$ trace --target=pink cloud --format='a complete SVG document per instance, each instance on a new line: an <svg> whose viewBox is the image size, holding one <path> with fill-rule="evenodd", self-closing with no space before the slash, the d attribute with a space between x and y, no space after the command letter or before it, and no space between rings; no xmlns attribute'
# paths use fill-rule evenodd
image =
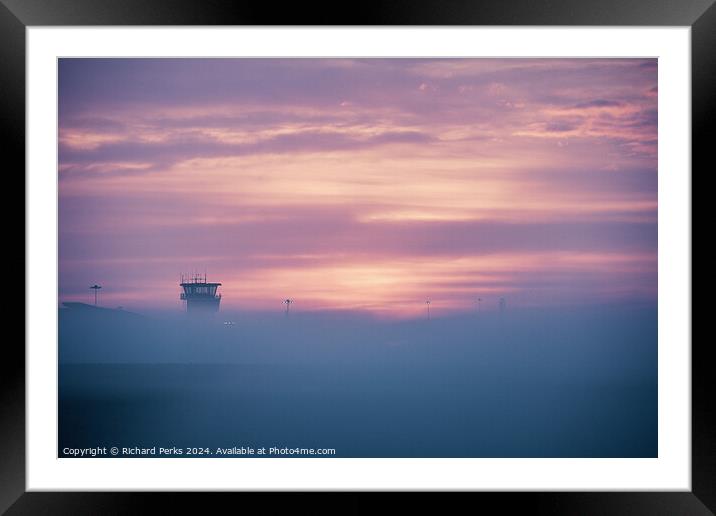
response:
<svg viewBox="0 0 716 516"><path fill-rule="evenodd" d="M415 309L414 300L430 295L445 310L461 310L477 292L488 296L509 295L526 303L539 297L567 301L655 297L657 112L656 67L648 60L443 60L240 60L204 63L198 75L193 61L125 63L124 69L108 60L60 64L60 298L83 299L88 281L107 283L107 301L125 305L174 303L177 273L206 265L225 285L227 306L271 308L274 293L301 298L304 307L359 309L406 314Z"/></svg>

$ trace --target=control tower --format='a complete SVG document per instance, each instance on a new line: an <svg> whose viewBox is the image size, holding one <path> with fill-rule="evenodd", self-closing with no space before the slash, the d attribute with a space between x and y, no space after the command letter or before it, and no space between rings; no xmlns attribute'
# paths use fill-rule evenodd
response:
<svg viewBox="0 0 716 516"><path fill-rule="evenodd" d="M208 283L205 275L194 274L187 276L182 275L180 285L184 291L180 295L180 299L186 302L186 310L190 313L209 313L218 312L221 298L221 294L217 294L217 289L222 283Z"/></svg>

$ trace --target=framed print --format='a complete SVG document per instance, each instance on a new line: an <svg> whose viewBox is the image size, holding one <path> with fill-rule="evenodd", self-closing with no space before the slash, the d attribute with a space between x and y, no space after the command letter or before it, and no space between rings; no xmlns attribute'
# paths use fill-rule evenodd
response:
<svg viewBox="0 0 716 516"><path fill-rule="evenodd" d="M693 2L676 9L567 2L538 11L528 3L477 9L463 2L444 10L427 4L365 11L352 20L335 17L321 27L287 13L251 17L227 7L157 2L152 9L119 2L107 8L68 1L66 10L41 2L4 2L4 116L9 153L26 172L26 342L3 367L7 461L2 502L11 514L54 512L141 511L148 502L186 507L187 499L153 492L201 491L200 504L214 491L241 498L248 491L468 491L485 501L545 513L709 513L713 508L713 426L709 414L706 346L691 338L691 168L703 166L713 110L715 8L708 2ZM356 511L361 500L353 494L339 502Z"/></svg>

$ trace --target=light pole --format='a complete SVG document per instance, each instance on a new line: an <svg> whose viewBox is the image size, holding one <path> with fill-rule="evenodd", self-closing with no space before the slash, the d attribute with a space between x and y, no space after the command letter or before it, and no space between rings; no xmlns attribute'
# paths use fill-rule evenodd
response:
<svg viewBox="0 0 716 516"><path fill-rule="evenodd" d="M100 285L96 284L88 288L94 290L94 306L97 306L98 300L98 290L102 288Z"/></svg>

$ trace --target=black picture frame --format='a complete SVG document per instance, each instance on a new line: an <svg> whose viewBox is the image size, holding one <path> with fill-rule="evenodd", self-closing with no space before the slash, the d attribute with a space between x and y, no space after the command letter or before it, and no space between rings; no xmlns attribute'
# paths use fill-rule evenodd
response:
<svg viewBox="0 0 716 516"><path fill-rule="evenodd" d="M353 8L337 3L330 5L295 3L281 4L213 0L0 0L0 121L6 201L25 189L19 171L25 169L25 30L27 26L148 25L424 25L691 26L692 73L692 169L706 169L716 132L716 0L522 0L475 2L467 0L358 2ZM25 492L25 350L18 337L5 337L0 366L0 510L12 514L133 514L149 512L154 505L164 513L201 507L202 512L217 499L238 511L250 500L264 504L266 495L273 497L265 512L274 512L279 506L316 510L314 495L307 493L268 494L248 493L49 493ZM498 507L501 512L516 510L540 514L713 514L716 510L716 430L713 405L708 393L714 390L708 341L692 339L692 492L474 493L459 496L474 508ZM364 512L386 504L384 495L350 493L332 497L331 513ZM445 512L445 499L419 495L416 500L422 509ZM7 201L2 208L7 222L16 220L18 207ZM28 259L24 252L9 252L11 269L18 261ZM13 298L11 308L24 311L24 304ZM21 183L10 191L6 181ZM9 224L19 232L19 224Z"/></svg>

